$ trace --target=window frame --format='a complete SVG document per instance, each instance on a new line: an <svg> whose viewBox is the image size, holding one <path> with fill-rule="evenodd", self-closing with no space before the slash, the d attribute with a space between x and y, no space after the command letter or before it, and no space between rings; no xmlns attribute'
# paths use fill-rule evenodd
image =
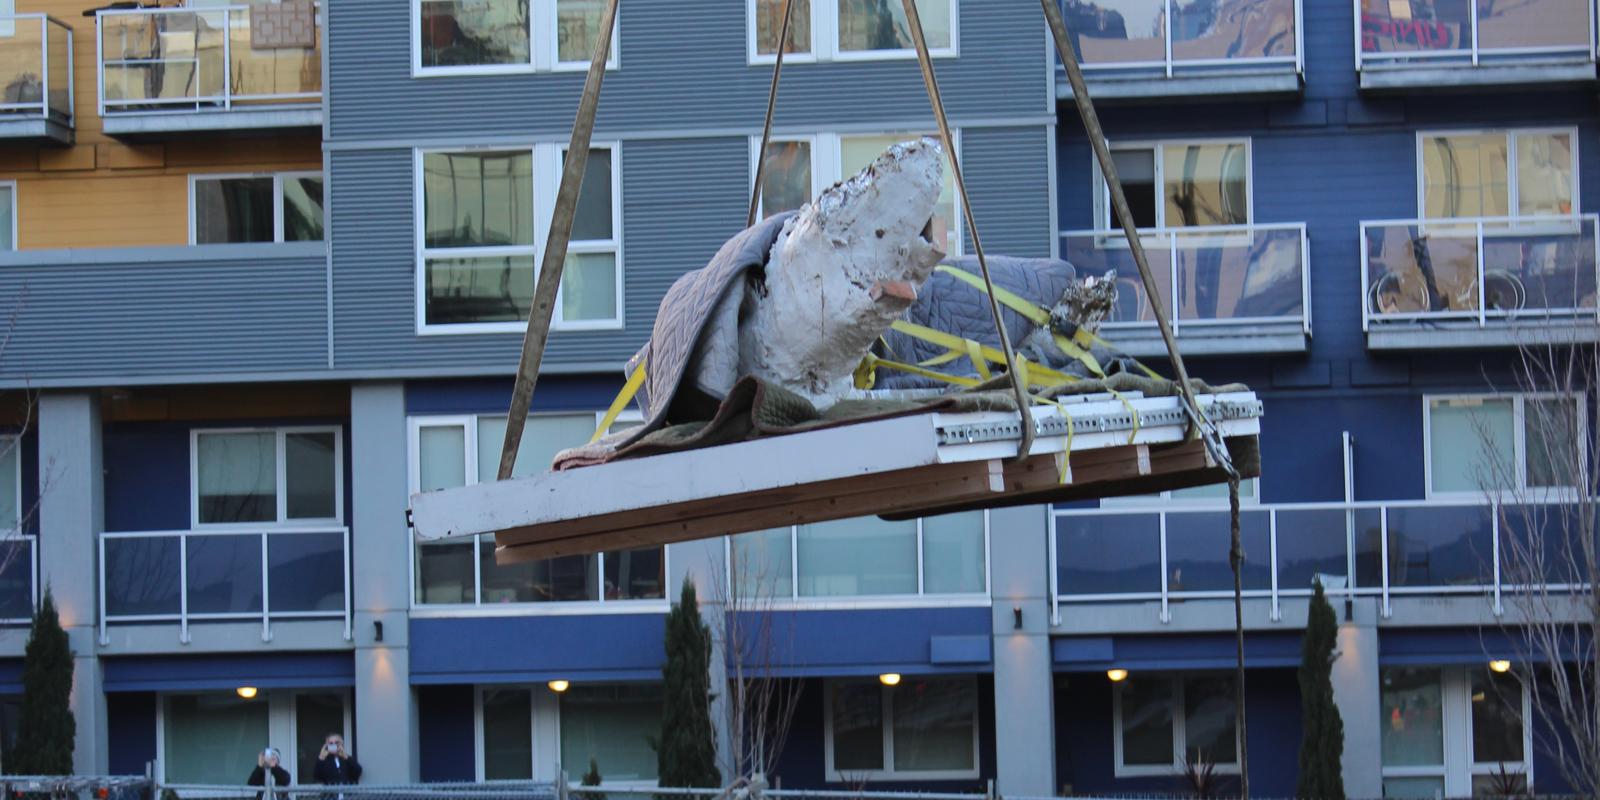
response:
<svg viewBox="0 0 1600 800"><path fill-rule="evenodd" d="M1377 720L1383 725L1382 704L1382 680L1384 670L1403 668L1431 670L1439 676L1441 707L1441 763L1437 765L1391 766L1380 762L1380 782L1392 778L1438 778L1444 783L1446 797L1470 796L1472 778L1494 774L1502 764L1515 774L1522 774L1529 792L1535 791L1534 741L1532 735L1532 719L1531 694L1526 683L1518 681L1522 701L1521 722L1524 756L1522 762L1476 762L1474 755L1471 700L1471 673L1487 667L1463 665L1380 665Z"/></svg>
<svg viewBox="0 0 1600 800"><path fill-rule="evenodd" d="M529 59L525 62L499 64L429 67L422 64L421 0L409 0L411 71L411 78L508 75L586 71L590 61L559 61L558 3L562 0L528 0L528 25ZM622 11L619 7L611 39L611 47L606 64L606 71L620 70L620 34ZM548 35L539 36L540 21Z"/></svg>
<svg viewBox="0 0 1600 800"><path fill-rule="evenodd" d="M906 679L963 680L972 686L974 697L972 721L973 768L969 770L940 770L920 771L898 770L894 769L894 728L893 687L885 685L873 678L829 678L824 681L824 748L826 781L838 783L858 780L870 782L968 780L979 778L982 770L981 750L982 694L975 675L967 674L948 675L930 674L926 675L906 675ZM834 690L842 685L870 682L879 689L880 715L883 769L840 772L835 767L834 738Z"/></svg>
<svg viewBox="0 0 1600 800"><path fill-rule="evenodd" d="M1170 693L1172 728L1172 763L1163 765L1124 764L1123 698L1126 682L1117 682L1112 685L1113 714L1112 722L1114 778L1129 777L1168 776L1182 773L1187 750L1185 683L1188 678L1222 673L1191 672L1156 674L1137 679L1144 680L1160 680L1168 682ZM1215 763L1215 770L1218 774L1237 775L1240 771L1238 759L1240 735L1240 726L1235 719L1235 760L1228 763Z"/></svg>
<svg viewBox="0 0 1600 800"><path fill-rule="evenodd" d="M809 51L805 53L785 53L784 63L870 62L879 61L914 60L918 57L915 48L888 50L844 50L839 44L839 29L838 0L811 0L811 38ZM759 54L757 46L759 17L757 13L757 0L745 0L747 66L770 65L776 63L776 54ZM950 16L950 46L941 48L929 47L930 58L939 59L960 57L960 0L948 0Z"/></svg>
<svg viewBox="0 0 1600 800"><path fill-rule="evenodd" d="M355 752L356 737L352 691L349 687L328 687L324 688L289 688L277 689L261 688L259 692L265 694L268 705L268 740L274 742L290 742L288 749L279 748L282 755L280 765L290 772L297 786L315 785L308 780L302 780L297 748L293 745L298 724L297 699L304 694L336 694L342 698L344 721L342 734L350 751ZM177 696L222 695L233 694L231 690L191 690L187 691L158 691L156 701L155 736L156 754L152 774L159 780L165 781L167 769L165 723L170 699Z"/></svg>
<svg viewBox="0 0 1600 800"><path fill-rule="evenodd" d="M1256 225L1254 179L1254 149L1252 136L1237 137L1214 137L1139 139L1106 142L1110 152L1148 150L1153 152L1154 184L1157 190L1155 228L1141 228L1140 230L1176 230L1183 229L1166 224L1166 187L1164 163L1165 148L1170 147L1243 144L1245 155L1246 220L1242 225L1216 226L1196 226L1191 229L1200 232L1222 228L1246 228ZM1097 158L1091 155L1091 190L1095 201L1094 215L1096 230L1119 235L1123 229L1112 225L1110 192Z"/></svg>
<svg viewBox="0 0 1600 800"><path fill-rule="evenodd" d="M343 427L338 425L309 425L305 426L278 426L191 428L189 432L189 497L190 531L221 531L234 530L267 532L282 528L329 526L344 527L346 514L345 501L345 472ZM275 520L255 522L202 522L200 513L198 444L200 437L208 435L256 434L275 433ZM335 518L288 518L287 513L287 480L286 441L288 434L331 433L334 440Z"/></svg>
<svg viewBox="0 0 1600 800"><path fill-rule="evenodd" d="M1579 432L1579 446L1588 448L1590 423L1587 395L1556 392L1498 393L1464 393L1424 393L1423 398L1423 456L1425 499L1451 500L1492 498L1497 500L1516 499L1538 502L1576 499L1580 487L1535 487L1527 484L1528 454L1526 436L1526 401L1565 400L1573 403ZM1434 489L1434 469L1432 447L1432 413L1435 402L1512 400L1513 405L1513 453L1516 485L1504 488L1488 488L1460 491ZM1586 464L1594 455L1586 452L1583 457ZM1522 497L1507 497L1522 492Z"/></svg>
<svg viewBox="0 0 1600 800"><path fill-rule="evenodd" d="M13 252L20 249L19 206L19 191L17 181L13 180L0 180L0 189L8 190L11 195L11 203L10 222L12 234L10 248L3 249L4 252Z"/></svg>
<svg viewBox="0 0 1600 800"><path fill-rule="evenodd" d="M793 134L781 135L775 134L769 139L769 144L804 143L810 147L810 197L814 199L829 183L822 182L818 168L820 163L826 163L819 152L820 141L827 139L828 134L814 133L812 134ZM756 172L761 161L761 137L753 135L749 138L749 190L754 193L754 184ZM767 218L764 206L764 198L758 196L757 222ZM830 160L837 165L840 160L836 156ZM746 0L753 4L757 0ZM837 151L836 143L831 146Z"/></svg>
<svg viewBox="0 0 1600 800"><path fill-rule="evenodd" d="M475 684L473 690L474 760L475 780L480 783L486 782L486 735L484 711L484 697L487 692L505 690L527 691L529 695L529 712L530 734L529 767L530 781L541 778L538 767L540 746L539 719L541 714L549 713L541 709L540 690L549 691L546 687L529 684Z"/></svg>
<svg viewBox="0 0 1600 800"><path fill-rule="evenodd" d="M1487 217L1430 217L1426 215L1427 177L1425 170L1425 146L1429 139L1497 134L1505 137L1507 148L1507 219L1536 218L1549 215L1524 215L1519 212L1520 190L1518 185L1519 171L1517 149L1517 139L1523 135L1567 134L1572 145L1572 167L1569 179L1573 209L1568 214L1559 216L1575 218L1581 216L1581 167L1580 158L1581 140L1577 126L1550 126L1544 127L1473 128L1420 130L1415 135L1416 197L1417 220L1435 224L1445 224L1483 219Z"/></svg>
<svg viewBox="0 0 1600 800"><path fill-rule="evenodd" d="M413 198L414 318L415 332L418 337L506 333L522 335L528 329L526 320L502 322L428 323L427 319L427 264L429 259L516 256L531 257L536 286L548 238L550 223L564 167L562 154L567 145L550 142L527 145L413 148ZM506 245L427 248L426 243L426 202L423 164L429 154L519 152L527 149L532 159L532 195L529 199L533 222L534 242L530 245ZM567 254L614 253L615 317L601 320L565 320L563 312L564 285L558 289L549 329L566 332L623 330L626 326L626 281L622 187L623 157L621 140L593 141L589 149L611 151L611 240L570 240Z"/></svg>
<svg viewBox="0 0 1600 800"><path fill-rule="evenodd" d="M485 533L469 537L472 545L473 599L472 603L420 603L418 595L418 567L420 548L431 545L417 541L411 545L409 592L410 608L413 616L502 616L616 613L624 614L671 610L670 588L664 584L662 598L607 599L603 590L595 600L489 603L483 601L483 580L479 550ZM407 498L420 492L420 433L423 428L462 428L464 437L464 477L468 486L480 483L478 472L478 421L485 417L499 417L496 412L440 415L411 415L407 417ZM528 415L532 417L584 417L593 413L597 424L606 412L543 412ZM662 571L665 576L671 577L671 548L662 544ZM605 572L605 550L596 554L595 568L603 582ZM626 412L617 419L622 422L632 415ZM456 543L466 542L468 537L461 537Z"/></svg>
<svg viewBox="0 0 1600 800"><path fill-rule="evenodd" d="M318 178L323 180L324 190L323 242L327 242L327 184L325 173L320 170L291 170L282 172L226 173L189 173L187 182L188 198L188 245L198 246L198 216L196 186L198 182L271 178L273 182L273 208L274 216L272 244L286 244L284 225L286 200L284 185L286 179ZM208 243L208 245L267 244L269 242L230 242L226 243ZM13 200L13 213L15 213L15 200Z"/></svg>

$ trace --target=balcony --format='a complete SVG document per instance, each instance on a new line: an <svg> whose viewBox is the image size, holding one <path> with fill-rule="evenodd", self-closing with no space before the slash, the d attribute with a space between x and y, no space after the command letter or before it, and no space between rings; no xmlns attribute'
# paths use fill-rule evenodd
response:
<svg viewBox="0 0 1600 800"><path fill-rule="evenodd" d="M262 641L272 641L274 623L305 620L342 621L343 642L351 639L349 528L325 527L296 529L275 527L268 529L240 529L107 533L100 536L100 643L110 643L110 628L122 625L177 624L179 641L189 643L191 626L200 623L259 622Z"/></svg>
<svg viewBox="0 0 1600 800"><path fill-rule="evenodd" d="M1523 3L1496 3L1491 0L1476 0L1448 5L1414 0L1354 0L1360 35L1355 51L1361 89L1373 91L1447 87L1546 85L1554 83L1593 83L1596 78L1595 0L1533 0Z"/></svg>
<svg viewBox="0 0 1600 800"><path fill-rule="evenodd" d="M1161 295L1160 300L1185 353L1199 355L1304 352L1311 334L1308 240L1304 224L1261 225L1144 229L1139 234ZM1119 232L1073 231L1062 234L1061 257L1074 265L1081 276L1115 272L1119 290L1117 306L1101 333L1130 355L1145 357L1166 353L1125 235Z"/></svg>
<svg viewBox="0 0 1600 800"><path fill-rule="evenodd" d="M1248 505L1240 515L1241 538L1247 557L1241 577L1244 598L1269 605L1272 622L1282 621L1282 600L1309 597L1318 578L1331 598L1376 598L1382 619L1393 618L1396 603L1462 596L1483 598L1494 616L1504 613L1504 595L1525 589L1508 578L1518 571L1508 555L1514 546L1540 548L1551 571L1561 569L1562 535L1570 529L1571 505L1508 506L1502 514L1483 501ZM1053 595L1058 616L1067 608L1125 604L1148 605L1161 622L1172 622L1183 601L1232 600L1233 579L1229 562L1230 520L1226 508L1171 505L1164 507L1069 510L1055 512ZM1575 575L1546 574L1544 587L1554 592L1577 586ZM1538 536L1528 536L1521 528L1540 526Z"/></svg>
<svg viewBox="0 0 1600 800"><path fill-rule="evenodd" d="M107 134L132 137L206 131L256 131L320 127L322 120L322 55L317 34L316 13L304 1L215 7L100 10L96 16L99 51L99 106Z"/></svg>
<svg viewBox="0 0 1600 800"><path fill-rule="evenodd" d="M1600 337L1600 310L1596 308L1597 264L1596 214L1578 216L1374 221L1361 224L1363 323L1369 349L1459 348L1598 341Z"/></svg>
<svg viewBox="0 0 1600 800"><path fill-rule="evenodd" d="M1299 94L1304 73L1300 0L1135 0L1113 3L1102 0L1062 0L1062 9L1088 85L1096 99L1131 100L1168 97L1247 96L1283 96ZM1071 98L1071 88L1058 66L1057 93L1060 98Z"/></svg>
<svg viewBox="0 0 1600 800"><path fill-rule="evenodd" d="M0 139L46 145L70 145L73 141L73 109L72 30L62 22L42 14L0 16L0 78L4 78L3 94L0 98Z"/></svg>

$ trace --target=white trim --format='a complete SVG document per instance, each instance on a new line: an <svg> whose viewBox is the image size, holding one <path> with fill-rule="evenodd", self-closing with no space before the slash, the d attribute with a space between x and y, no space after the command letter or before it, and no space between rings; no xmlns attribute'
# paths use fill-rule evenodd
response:
<svg viewBox="0 0 1600 800"><path fill-rule="evenodd" d="M1134 680L1163 681L1168 684L1172 733L1172 763L1159 765L1129 765L1124 763L1123 694L1127 685L1125 681L1112 684L1113 706L1113 724L1114 776L1119 778L1142 776L1170 776L1182 772L1187 753L1187 743L1185 685L1189 679L1203 677L1232 677L1219 672L1194 671L1181 673L1134 676ZM1216 771L1221 774L1239 774L1239 765L1237 761L1239 730L1238 720L1234 719L1235 745L1235 761L1216 764Z"/></svg>
<svg viewBox="0 0 1600 800"><path fill-rule="evenodd" d="M811 35L808 50L797 53L785 53L784 62L788 64L802 63L855 62L914 60L918 57L915 48L888 50L845 50L840 46L838 0L810 0L810 29ZM749 66L773 65L776 60L775 54L757 54L758 25L757 0L745 0L746 62ZM948 47L929 47L929 57L939 59L960 57L960 4L958 0L947 0L950 25L950 42ZM938 0L921 0L926 3Z"/></svg>
<svg viewBox="0 0 1600 800"><path fill-rule="evenodd" d="M1416 211L1419 220L1467 220L1479 217L1428 217L1426 204L1427 178L1425 170L1425 144L1429 139L1491 135L1504 135L1507 148L1507 216L1513 219L1529 216L1553 216L1549 215L1525 215L1520 212L1518 149L1518 139L1524 135L1564 135L1569 138L1572 160L1569 176L1569 187L1572 206L1564 216L1577 217L1581 215L1580 169L1579 154L1581 140L1577 127L1478 128L1419 130L1415 136L1416 180L1417 184Z"/></svg>
<svg viewBox="0 0 1600 800"><path fill-rule="evenodd" d="M521 0L527 7L528 23L527 32L529 56L526 62L452 66L422 66L422 35L420 6L425 0L409 0L411 74L413 78L531 74L546 74L587 70L590 61L559 62L558 0ZM606 69L610 71L620 69L621 13L619 9L612 34ZM540 36L541 21L545 34Z"/></svg>
<svg viewBox="0 0 1600 800"><path fill-rule="evenodd" d="M188 245L197 245L198 228L196 185L198 181L221 181L271 178L272 182L272 198L274 215L272 243L283 243L286 200L284 185L284 178L316 178L324 181L324 241L327 236L327 218L326 211L327 185L324 173L320 170L292 170L279 172L249 172L189 173L187 177L188 235Z"/></svg>
<svg viewBox="0 0 1600 800"><path fill-rule="evenodd" d="M447 323L429 323L426 318L427 298L427 265L429 260L457 258L528 257L531 261L535 286L541 269L549 226L563 171L564 145L552 141L520 146L483 146L436 148L413 148L413 201L415 292L415 331L418 336L524 333L527 321ZM531 160L529 210L534 241L529 244L482 246L426 247L425 157L434 154L521 154L525 151ZM625 327L626 273L624 262L622 147L620 141L593 141L589 149L610 151L612 238L605 240L571 240L568 254L613 254L615 287L614 318L591 320L564 320L562 292L559 288L550 324L551 331L599 331L620 330Z"/></svg>
<svg viewBox="0 0 1600 800"><path fill-rule="evenodd" d="M968 770L957 769L916 771L895 769L893 687L882 685L875 678L829 679L824 682L824 739L826 780L830 782L968 780L978 778L981 772L980 727L982 699L975 675L929 675L925 676L904 676L906 680L923 679L933 681L964 682L971 688L973 700L972 717L972 768ZM853 770L842 773L835 768L833 701L834 692L839 686L862 683L879 689L883 768L876 770Z"/></svg>
<svg viewBox="0 0 1600 800"><path fill-rule="evenodd" d="M1169 147L1183 147L1213 145L1243 145L1245 149L1245 160L1246 219L1242 225L1249 226L1255 223L1253 181L1253 136L1231 137L1172 138L1107 142L1113 155L1118 151L1150 151L1153 159L1156 223L1154 227L1162 229L1182 227L1168 225L1166 219L1166 206L1164 164L1164 152ZM1091 180L1094 193L1094 224L1096 230L1113 231L1109 189L1097 160L1091 157ZM1204 226L1209 227L1234 227L1230 226Z"/></svg>
<svg viewBox="0 0 1600 800"><path fill-rule="evenodd" d="M1482 499L1487 496L1509 501L1549 502L1573 499L1579 487L1537 487L1528 485L1527 467L1529 454L1526 441L1527 401L1566 400L1574 403L1578 446L1586 449L1588 440L1588 418L1585 395L1554 392L1530 392L1525 393L1428 393L1423 395L1423 457L1425 497L1430 500L1459 500ZM1458 491L1437 491L1433 486L1432 410L1436 403L1454 403L1462 401L1481 404L1490 401L1511 401L1513 416L1513 465L1515 485L1501 489L1490 487ZM1581 462L1586 464L1589 456L1586 452ZM1586 486L1587 482L1581 475L1579 481Z"/></svg>

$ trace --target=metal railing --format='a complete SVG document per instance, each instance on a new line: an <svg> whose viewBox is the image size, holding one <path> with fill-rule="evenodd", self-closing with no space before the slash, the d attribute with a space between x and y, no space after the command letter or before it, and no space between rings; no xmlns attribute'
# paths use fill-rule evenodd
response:
<svg viewBox="0 0 1600 800"><path fill-rule="evenodd" d="M1600 315L1595 289L1600 282L1600 245L1596 214L1564 216L1457 218L1370 221L1361 223L1363 331L1378 325L1449 320L1474 321L1479 327L1520 317L1579 317Z"/></svg>
<svg viewBox="0 0 1600 800"><path fill-rule="evenodd" d="M1484 16L1484 4L1474 0L1449 7L1431 4L1419 14L1395 15L1395 4L1376 4L1354 0L1357 69L1453 66L1477 66L1481 64L1575 59L1592 62L1596 59L1594 0L1533 0L1496 9ZM1399 8L1413 9L1412 2L1401 2Z"/></svg>
<svg viewBox="0 0 1600 800"><path fill-rule="evenodd" d="M750 787L712 788L657 787L653 782L631 782L585 786L577 782L483 781L484 782L393 785L350 785L333 788L315 784L297 784L273 789L271 794L284 800L326 800L335 797L381 800L446 800L453 798L488 800L644 800L661 797L712 800L994 800L993 792L935 792L764 788L754 792ZM156 784L156 798L169 789L181 800L254 800L264 789L258 786L193 784Z"/></svg>
<svg viewBox="0 0 1600 800"><path fill-rule="evenodd" d="M152 783L146 776L40 776L4 775L0 778L0 790L7 798L49 798L53 800L152 800L151 793Z"/></svg>
<svg viewBox="0 0 1600 800"><path fill-rule="evenodd" d="M1301 0L1221 0L1214 6L1188 6L1179 0L1140 0L1107 5L1093 0L1062 0L1062 7L1080 63L1090 78L1106 72L1157 75L1169 78L1186 72L1236 70L1260 71L1264 69L1304 73Z"/></svg>
<svg viewBox="0 0 1600 800"><path fill-rule="evenodd" d="M252 46L251 7L244 5L200 8L153 8L98 11L96 15L100 110L103 115L131 113L215 112L257 107L316 106L322 97L320 44L309 48Z"/></svg>
<svg viewBox="0 0 1600 800"><path fill-rule="evenodd" d="M260 621L263 641L271 641L273 621L308 619L343 619L345 640L351 640L350 539L348 527L267 528L105 533L99 537L100 633L102 643L109 643L110 624L179 622L180 641L188 643L191 622Z"/></svg>
<svg viewBox="0 0 1600 800"><path fill-rule="evenodd" d="M32 613L37 606L39 592L37 540L34 536L14 533L0 534L0 626L31 624Z"/></svg>
<svg viewBox="0 0 1600 800"><path fill-rule="evenodd" d="M72 29L63 22L44 14L19 14L0 17L0 85L0 120L15 118L53 118L70 125L73 118L73 86Z"/></svg>
<svg viewBox="0 0 1600 800"><path fill-rule="evenodd" d="M1311 331L1309 279L1309 244L1305 224L1264 224L1141 229L1139 233L1175 334L1187 327L1230 326L1297 322L1308 336ZM1061 233L1061 257L1074 265L1080 277L1115 272L1119 293L1117 305L1104 327L1111 330L1121 327L1154 326L1154 316L1125 236L1120 231L1084 230Z"/></svg>
<svg viewBox="0 0 1600 800"><path fill-rule="evenodd" d="M1394 596L1482 595L1490 600L1495 614L1503 613L1502 594L1523 589L1503 578L1502 538L1518 532L1504 530L1498 507L1479 500L1280 504L1243 507L1239 521L1245 553L1266 555L1247 560L1242 571L1243 597L1270 600L1272 621L1280 620L1282 598L1311 596L1314 579L1321 581L1330 597L1379 597L1384 618L1391 616ZM1159 602L1159 620L1169 623L1173 601L1232 598L1232 574L1228 559L1230 530L1228 509L1214 505L1166 503L1144 507L1056 510L1052 517L1052 591L1057 618L1063 605L1115 602ZM1504 514L1514 527L1518 521L1545 525L1566 506L1555 503L1510 506ZM1554 577L1543 589L1566 592L1583 586ZM1547 547L1549 539L1530 540Z"/></svg>

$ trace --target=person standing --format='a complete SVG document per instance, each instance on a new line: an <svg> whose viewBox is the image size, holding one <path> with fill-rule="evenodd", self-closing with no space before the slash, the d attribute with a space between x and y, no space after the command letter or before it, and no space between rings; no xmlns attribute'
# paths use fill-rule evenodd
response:
<svg viewBox="0 0 1600 800"><path fill-rule="evenodd" d="M314 768L314 777L319 783L331 785L343 785L356 784L361 777L362 767L345 748L343 736L337 732L326 735L324 745L318 755L318 761Z"/></svg>
<svg viewBox="0 0 1600 800"><path fill-rule="evenodd" d="M256 767L247 779L247 785L267 787L274 790L289 786L293 782L290 773L280 765L280 752L275 748L270 747L258 754ZM287 794L281 791L276 791L274 797L279 798L286 798ZM266 791L257 794L257 800L261 800Z"/></svg>

